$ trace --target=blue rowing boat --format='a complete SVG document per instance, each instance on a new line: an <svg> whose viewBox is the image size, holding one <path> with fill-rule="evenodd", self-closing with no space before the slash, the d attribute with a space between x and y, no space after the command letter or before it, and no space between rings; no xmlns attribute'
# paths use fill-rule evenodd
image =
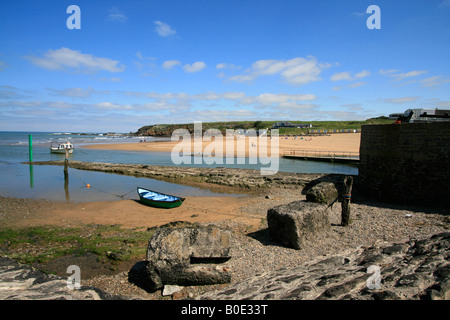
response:
<svg viewBox="0 0 450 320"><path fill-rule="evenodd" d="M181 205L185 199L181 197L165 194L158 192L139 187L138 186L137 191L141 202L145 204L153 207L162 208L173 208L177 207Z"/></svg>

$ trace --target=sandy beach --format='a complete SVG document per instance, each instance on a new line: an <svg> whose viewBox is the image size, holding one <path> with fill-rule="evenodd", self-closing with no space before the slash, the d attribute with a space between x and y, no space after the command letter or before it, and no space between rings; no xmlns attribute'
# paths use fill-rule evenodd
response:
<svg viewBox="0 0 450 320"><path fill-rule="evenodd" d="M19 215L9 215L2 223L7 226L24 227L44 225L50 224L63 227L87 224L96 224L113 225L118 224L126 228L140 228L144 229L162 225L175 221L186 221L192 223L212 223L224 220L236 219L244 223L253 224L256 220L258 223L261 217L243 216L236 213L244 200L238 197L188 197L182 206L168 210L150 207L142 204L136 200L104 201L77 203L60 203L50 202L42 208L36 207L35 202L39 203L39 200L26 200L33 209L27 210L22 208ZM23 203L15 205L23 208ZM10 200L4 198L5 203Z"/></svg>
<svg viewBox="0 0 450 320"><path fill-rule="evenodd" d="M131 143L109 144L94 144L83 146L83 148L134 151L182 152L184 154L195 154L199 152L201 147L202 152L211 155L221 156L222 155L231 155L239 157L243 157L256 156L260 157L269 156L282 156L290 153L294 150L299 151L317 152L317 151L341 153L359 153L361 133L346 133L317 136L279 136L278 148L274 141L264 137L260 138L252 138L241 136L235 137L229 140L225 137L213 141L199 140L162 141L154 142Z"/></svg>

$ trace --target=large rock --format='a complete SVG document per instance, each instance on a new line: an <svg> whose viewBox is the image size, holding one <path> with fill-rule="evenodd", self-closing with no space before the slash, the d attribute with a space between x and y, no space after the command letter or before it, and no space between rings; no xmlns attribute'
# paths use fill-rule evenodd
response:
<svg viewBox="0 0 450 320"><path fill-rule="evenodd" d="M223 283L229 283L231 280L231 273L227 267L222 264L230 258L230 240L231 232L226 230L222 230L216 227L198 227L194 228L164 228L158 229L148 243L146 271L149 281L148 285L151 290L157 290L168 284L173 285L203 285Z"/></svg>
<svg viewBox="0 0 450 320"><path fill-rule="evenodd" d="M284 246L300 250L305 239L313 239L317 233L330 228L329 217L329 209L327 205L302 201L296 201L286 205L282 205L269 209L267 213L267 219L269 231L272 238Z"/></svg>
<svg viewBox="0 0 450 320"><path fill-rule="evenodd" d="M335 183L333 182L320 182L309 189L306 194L306 201L330 205L332 203L338 198L339 193Z"/></svg>

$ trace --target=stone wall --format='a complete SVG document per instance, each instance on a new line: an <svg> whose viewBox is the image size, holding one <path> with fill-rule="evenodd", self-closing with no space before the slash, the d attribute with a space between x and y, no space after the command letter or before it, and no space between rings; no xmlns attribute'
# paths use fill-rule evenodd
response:
<svg viewBox="0 0 450 320"><path fill-rule="evenodd" d="M360 154L360 161L358 189L373 197L390 201L428 205L448 206L448 196L450 192L450 123L436 122L434 123L413 123L382 125L366 125L362 127Z"/></svg>

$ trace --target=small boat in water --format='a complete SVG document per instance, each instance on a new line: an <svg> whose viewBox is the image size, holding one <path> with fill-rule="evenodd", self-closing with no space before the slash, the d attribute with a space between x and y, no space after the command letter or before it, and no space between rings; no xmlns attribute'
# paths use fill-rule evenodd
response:
<svg viewBox="0 0 450 320"><path fill-rule="evenodd" d="M72 144L68 141L64 143L57 143L57 147L53 146L53 142L51 143L50 150L51 153L56 153L65 154L67 149L69 154L73 153L74 148Z"/></svg>
<svg viewBox="0 0 450 320"><path fill-rule="evenodd" d="M141 202L145 204L153 207L162 208L174 208L179 206L184 202L185 198L169 195L150 190L139 187L137 189Z"/></svg>

